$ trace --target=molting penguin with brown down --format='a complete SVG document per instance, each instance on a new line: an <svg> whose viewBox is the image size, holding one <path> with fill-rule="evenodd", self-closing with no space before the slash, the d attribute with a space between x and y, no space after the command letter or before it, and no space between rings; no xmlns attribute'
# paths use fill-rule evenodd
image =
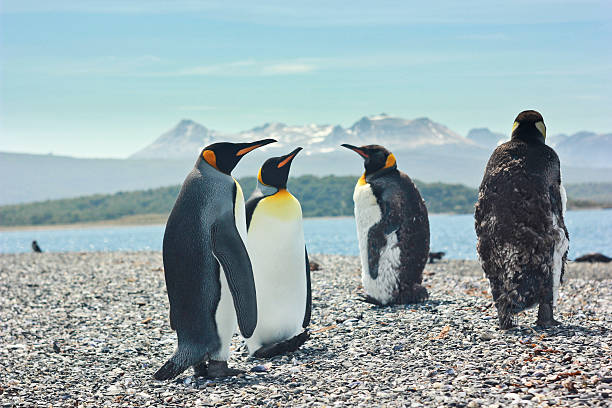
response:
<svg viewBox="0 0 612 408"><path fill-rule="evenodd" d="M354 151L364 159L365 172L358 181L354 191L355 214L362 267L362 283L367 295L366 301L380 305L413 303L420 302L428 298L427 290L421 285L423 271L428 258L430 237L427 208L418 190L410 178L404 173L398 170L394 155L382 146L370 145L358 147L344 144L342 146Z"/></svg>
<svg viewBox="0 0 612 408"><path fill-rule="evenodd" d="M220 377L235 375L241 372L227 366L231 339L237 325L245 338L252 336L257 320L257 307L255 287L250 259L246 247L246 212L242 189L236 180L231 176L231 172L244 155L255 149L276 141L271 138L250 143L216 143L206 147L200 155L194 167L185 180L167 222L163 242L163 259L166 283L170 307L170 327L177 332L178 346L175 353L153 376L159 380L172 379L192 365L199 376Z"/></svg>
<svg viewBox="0 0 612 408"><path fill-rule="evenodd" d="M553 305L557 302L559 286L562 281L569 244L569 237L564 221L566 194L561 182L559 158L553 149L545 144L546 130L542 116L537 111L529 110L520 113L515 119L511 140L497 147L489 159L481 185L475 211L475 227L478 238L477 250L484 271L490 282L492 293L498 313L500 328L507 329L514 326L512 315L539 304L537 323L540 327L560 324L553 317Z"/></svg>

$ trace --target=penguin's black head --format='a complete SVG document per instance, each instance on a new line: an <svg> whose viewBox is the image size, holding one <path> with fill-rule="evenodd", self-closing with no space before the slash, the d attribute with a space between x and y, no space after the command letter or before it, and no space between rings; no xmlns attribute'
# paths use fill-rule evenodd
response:
<svg viewBox="0 0 612 408"><path fill-rule="evenodd" d="M358 147L347 144L342 144L342 146L352 150L361 156L364 160L365 174L368 175L372 174L382 169L392 168L396 168L396 159L392 153L382 146L378 145L369 145Z"/></svg>
<svg viewBox="0 0 612 408"><path fill-rule="evenodd" d="M292 161L295 157L303 148L299 147L288 154L283 156L270 158L262 165L258 175L258 179L260 183L280 189L285 189Z"/></svg>
<svg viewBox="0 0 612 408"><path fill-rule="evenodd" d="M546 136L546 127L544 123L542 115L538 112L533 110L527 110L518 114L513 125L511 138L514 139L514 138L522 140L526 142L533 142L544 143Z"/></svg>
<svg viewBox="0 0 612 408"><path fill-rule="evenodd" d="M229 176L231 172L242 158L246 154L253 150L265 145L276 142L274 139L265 139L249 143L235 143L225 142L215 143L205 147L201 153L196 166L204 165L204 162Z"/></svg>

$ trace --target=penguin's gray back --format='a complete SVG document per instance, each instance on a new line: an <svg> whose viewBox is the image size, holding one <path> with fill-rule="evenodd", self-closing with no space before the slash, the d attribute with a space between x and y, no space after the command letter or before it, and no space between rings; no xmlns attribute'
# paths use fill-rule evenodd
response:
<svg viewBox="0 0 612 408"><path fill-rule="evenodd" d="M565 207L565 194L561 185L559 160L554 150L544 144L529 144L515 139L498 146L489 160L479 192L479 197L475 211L475 226L478 237L477 249L482 266L491 283L493 297L497 301L507 302L514 313L536 305L543 301L553 301L548 299L551 287L559 288L569 241L563 218Z"/></svg>
<svg viewBox="0 0 612 408"><path fill-rule="evenodd" d="M237 323L243 335L248 338L256 327L257 307L251 267L244 241L246 230L244 202L240 188L233 178L205 165L203 169L197 167L187 176L167 223L163 243L163 258L167 290L170 304L170 322L178 337L178 346L174 354L153 376L159 380L173 378L190 366L196 365L208 358L224 361L229 357L229 344Z"/></svg>
<svg viewBox="0 0 612 408"><path fill-rule="evenodd" d="M414 284L422 283L422 272L425 266L429 251L429 224L426 206L417 188L407 175L395 169L385 170L380 173L368 178L367 183L363 176L357 183L354 194L355 212L362 264L362 282L367 293L378 301L384 304L397 300L398 295L407 291Z"/></svg>
<svg viewBox="0 0 612 408"><path fill-rule="evenodd" d="M232 212L235 193L235 186L232 178L212 169L204 172L194 168L186 178L166 225L163 242L163 259L170 305L170 327L180 335L187 336L195 342L204 342L213 350L219 345L214 315L220 296L219 273L219 265L212 254L211 229L219 213ZM194 280L202 279L204 286L193 285ZM195 278L196 274L203 274L202 278ZM197 319L190 316L204 316Z"/></svg>

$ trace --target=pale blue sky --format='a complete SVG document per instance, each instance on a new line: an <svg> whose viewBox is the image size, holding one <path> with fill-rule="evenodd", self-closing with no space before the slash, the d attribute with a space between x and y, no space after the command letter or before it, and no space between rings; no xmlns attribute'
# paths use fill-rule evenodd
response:
<svg viewBox="0 0 612 408"><path fill-rule="evenodd" d="M191 118L210 128L228 132L247 129L272 120L290 124L339 123L347 127L362 116L383 112L408 118L427 116L465 135L470 128L484 126L507 133L517 112L530 107L542 111L550 133L569 133L581 130L612 132L612 1L392 1L316 1L305 4L279 0L263 2L241 1L57 1L4 0L0 2L0 150L71 155L82 157L125 157L143 147L182 118Z"/></svg>

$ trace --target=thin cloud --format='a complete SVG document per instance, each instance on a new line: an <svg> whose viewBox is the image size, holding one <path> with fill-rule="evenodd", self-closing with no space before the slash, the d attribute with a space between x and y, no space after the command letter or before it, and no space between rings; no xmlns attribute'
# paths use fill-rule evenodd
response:
<svg viewBox="0 0 612 408"><path fill-rule="evenodd" d="M501 41L509 39L508 35L501 33L475 33L471 34L467 34L458 36L457 38L463 40L487 41Z"/></svg>
<svg viewBox="0 0 612 408"><path fill-rule="evenodd" d="M300 63L285 63L283 64L275 64L268 66L264 67L263 73L267 75L281 75L302 74L312 72L316 70L316 66L312 65Z"/></svg>
<svg viewBox="0 0 612 408"><path fill-rule="evenodd" d="M210 111L215 110L218 108L216 106L200 105L186 105L184 106L180 106L176 109L183 111Z"/></svg>
<svg viewBox="0 0 612 408"><path fill-rule="evenodd" d="M262 76L285 75L297 75L309 73L317 70L319 68L314 64L297 61L277 62L261 62L253 60L245 60L228 63L190 67L171 72L155 74L161 76Z"/></svg>
<svg viewBox="0 0 612 408"><path fill-rule="evenodd" d="M42 65L36 65L31 67L32 71L43 72L54 75L86 75L90 74L101 75L123 75L138 71L146 71L158 66L163 62L162 58L152 55L145 55L129 57L109 55L82 59L54 60Z"/></svg>

